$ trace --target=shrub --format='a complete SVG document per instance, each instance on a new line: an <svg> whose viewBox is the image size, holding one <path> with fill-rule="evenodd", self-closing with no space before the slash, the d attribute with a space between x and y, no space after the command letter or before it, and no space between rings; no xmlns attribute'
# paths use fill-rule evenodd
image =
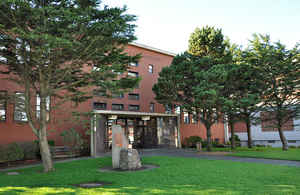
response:
<svg viewBox="0 0 300 195"><path fill-rule="evenodd" d="M24 159L28 160L31 159L37 159L38 157L37 153L39 152L39 147L36 143L36 142L31 141L33 142L23 142L17 143L20 148L22 148L22 149L24 153Z"/></svg>
<svg viewBox="0 0 300 195"><path fill-rule="evenodd" d="M14 143L1 147L0 155L0 159L3 161L11 161L22 160L24 157L24 153L22 149L18 144Z"/></svg>
<svg viewBox="0 0 300 195"><path fill-rule="evenodd" d="M289 148L296 148L296 146L289 146Z"/></svg>
<svg viewBox="0 0 300 195"><path fill-rule="evenodd" d="M83 140L82 135L73 128L71 128L68 130L63 131L60 135L63 137L63 141L65 146L68 146L75 151L77 150L81 150L84 144L84 138Z"/></svg>
<svg viewBox="0 0 300 195"><path fill-rule="evenodd" d="M192 147L196 147L196 143L198 142L202 142L202 138L198 136L191 136L187 138L186 137L185 143L186 141L187 146Z"/></svg>

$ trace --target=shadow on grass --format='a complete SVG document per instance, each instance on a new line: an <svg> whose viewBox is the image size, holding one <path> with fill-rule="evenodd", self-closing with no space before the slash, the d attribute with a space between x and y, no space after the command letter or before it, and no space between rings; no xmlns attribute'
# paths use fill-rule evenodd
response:
<svg viewBox="0 0 300 195"><path fill-rule="evenodd" d="M255 189L235 189L237 188L227 189L222 187L210 188L205 188L204 186L194 185L176 185L154 186L149 186L148 187L146 183L144 186L110 186L94 188L89 188L89 189L71 186L46 186L40 187L36 186L34 187L16 186L0 187L0 195L11 195L24 193L29 194L65 195L88 194L146 194L201 194L202 195L220 194L236 195L253 194L257 194L261 193ZM295 186L291 185L265 185L266 191L262 192L264 194L293 194L298 191Z"/></svg>

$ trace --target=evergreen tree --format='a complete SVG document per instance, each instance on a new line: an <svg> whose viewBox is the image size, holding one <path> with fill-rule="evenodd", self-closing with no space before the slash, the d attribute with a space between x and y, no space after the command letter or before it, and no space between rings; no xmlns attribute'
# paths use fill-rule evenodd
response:
<svg viewBox="0 0 300 195"><path fill-rule="evenodd" d="M39 141L41 155L45 172L54 170L47 140L47 98L55 97L61 101L56 106L69 100L81 102L91 97L87 87L96 85L102 89L118 91L131 88L137 85L138 79L130 78L125 75L120 78L118 73L126 72L128 63L138 60L138 56L129 57L124 51L124 46L135 39L134 32L135 25L131 23L136 20L134 15L125 14L126 8L111 8L102 5L100 0L2 0L0 4L0 39L1 73L9 74L9 79L24 88L25 100L24 105L29 124ZM40 97L40 117L36 118L31 104L35 94ZM55 109L55 105L51 104L51 109Z"/></svg>
<svg viewBox="0 0 300 195"><path fill-rule="evenodd" d="M288 121L299 117L300 113L300 50L298 45L291 49L287 49L284 45L279 42L271 42L269 35L254 35L254 39L250 41L250 45L247 61L254 66L258 66L262 76L256 78L260 79L264 86L256 86L263 88L261 96L262 99L261 104L261 116L266 115L266 117L262 117L262 122L271 121L267 128L278 130L282 145L283 150L288 150L287 142L283 131L284 124Z"/></svg>

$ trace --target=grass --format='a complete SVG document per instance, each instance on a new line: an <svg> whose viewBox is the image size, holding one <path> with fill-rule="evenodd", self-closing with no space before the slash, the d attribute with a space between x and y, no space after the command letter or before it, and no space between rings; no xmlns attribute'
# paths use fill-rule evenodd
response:
<svg viewBox="0 0 300 195"><path fill-rule="evenodd" d="M288 151L284 151L280 148L262 147L254 147L251 149L249 149L245 147L239 147L233 151L229 148L214 148L215 151L229 151L233 153L229 154L231 156L246 157L263 158L272 159L289 160L300 161L300 148L289 148Z"/></svg>
<svg viewBox="0 0 300 195"><path fill-rule="evenodd" d="M103 158L83 160L56 164L56 171L51 173L46 174L41 172L41 167L31 168L20 170L20 175L9 176L4 173L0 172L0 195L31 194L58 194L62 195L85 194L168 194L226 194L230 195L259 194L300 194L300 184L298 178L300 178L300 168L274 165L211 160L204 160L189 158L161 157L148 157L143 159L143 163L154 164L160 165L158 169L136 172L126 172L116 173L98 172L99 167L104 166L111 165L111 158ZM79 188L72 185L84 182L95 182L102 181L110 182L113 184L97 188L89 189Z"/></svg>

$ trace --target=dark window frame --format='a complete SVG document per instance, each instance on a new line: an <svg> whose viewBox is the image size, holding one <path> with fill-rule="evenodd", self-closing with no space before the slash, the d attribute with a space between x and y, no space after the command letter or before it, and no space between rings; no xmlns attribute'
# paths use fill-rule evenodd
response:
<svg viewBox="0 0 300 195"><path fill-rule="evenodd" d="M128 106L128 110L131 111L139 111L140 109L140 105L135 105L131 104ZM133 108L138 108L136 109L131 109Z"/></svg>
<svg viewBox="0 0 300 195"><path fill-rule="evenodd" d="M131 62L130 61L129 66L136 67L140 66L139 65L139 63L137 62Z"/></svg>
<svg viewBox="0 0 300 195"><path fill-rule="evenodd" d="M128 99L131 100L139 100L140 98L140 94L136 93L129 93L128 95ZM134 97L134 98L133 99L133 97Z"/></svg>
<svg viewBox="0 0 300 195"><path fill-rule="evenodd" d="M3 101L4 116L4 120L3 121L0 117L0 122L6 122L7 120L7 109L8 111L7 107L8 103L7 105L7 99L3 98L2 100L0 95L0 105L1 105L1 101ZM7 96L9 94L7 93L9 92L2 90L0 92L1 95L3 92L3 96ZM1 110L1 107L0 108Z"/></svg>
<svg viewBox="0 0 300 195"><path fill-rule="evenodd" d="M111 110L124 110L124 104L117 104L113 103L111 108L113 109ZM123 107L120 109L116 109L112 107L117 106Z"/></svg>
<svg viewBox="0 0 300 195"><path fill-rule="evenodd" d="M154 73L154 65L153 64L149 64L148 67L148 72L152 74Z"/></svg>
<svg viewBox="0 0 300 195"><path fill-rule="evenodd" d="M93 89L93 96L96 97L106 97L107 95L107 93L105 89Z"/></svg>
<svg viewBox="0 0 300 195"><path fill-rule="evenodd" d="M23 94L24 98L24 110L25 108L25 93L20 91L15 91L14 94L15 95L14 100L14 104L13 117L13 121L19 123L28 123L28 118L26 112L27 111L21 111L19 110L18 112L17 107L17 102L16 100L18 92L19 94ZM26 113L25 114L26 120L16 120L16 112Z"/></svg>
<svg viewBox="0 0 300 195"><path fill-rule="evenodd" d="M150 112L155 112L155 103L151 102L150 105L149 110L150 108Z"/></svg>
<svg viewBox="0 0 300 195"><path fill-rule="evenodd" d="M105 102L93 102L93 109L96 110L106 110L107 108L107 103ZM100 104L105 106L101 107L97 107L99 108L95 107L95 104Z"/></svg>
<svg viewBox="0 0 300 195"><path fill-rule="evenodd" d="M128 71L128 76L135 77L139 77L139 73L135 71Z"/></svg>

